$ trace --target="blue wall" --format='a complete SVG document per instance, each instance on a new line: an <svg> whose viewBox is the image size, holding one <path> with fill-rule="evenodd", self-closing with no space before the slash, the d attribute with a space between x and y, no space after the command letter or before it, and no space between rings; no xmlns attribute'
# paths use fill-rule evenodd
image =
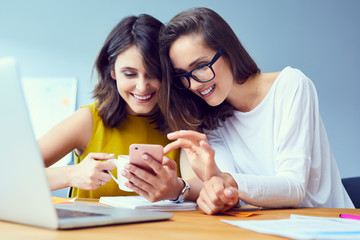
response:
<svg viewBox="0 0 360 240"><path fill-rule="evenodd" d="M61 1L43 0L22 1L16 0L0 0L0 57L13 56L19 60L22 77L75 77L79 80L78 93L78 106L91 102L91 90L96 80L90 81L91 70L96 55L106 36L115 24L125 16L147 13L165 22L182 10L197 6L207 6L218 12L229 23L244 45L256 61L263 72L278 71L289 65L300 69L313 80L318 91L321 113L327 129L331 145L339 166L342 177L347 177L360 175L360 112L359 108L360 98L360 79L358 71L360 66L360 1L352 0L316 0L300 0L296 1L284 0L248 0L244 1L232 0L217 0L197 1L193 0L171 1L150 1L146 0L116 1L65 0Z"/></svg>

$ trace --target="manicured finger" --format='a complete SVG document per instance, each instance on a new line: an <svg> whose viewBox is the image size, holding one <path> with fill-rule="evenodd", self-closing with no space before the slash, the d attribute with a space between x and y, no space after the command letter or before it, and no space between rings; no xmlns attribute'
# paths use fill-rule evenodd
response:
<svg viewBox="0 0 360 240"><path fill-rule="evenodd" d="M105 162L101 162L101 170L106 171L110 171L114 170L116 166L115 163L114 163L110 161L103 161Z"/></svg>
<svg viewBox="0 0 360 240"><path fill-rule="evenodd" d="M155 202L159 200L153 195L149 192L134 184L135 183L128 182L124 184L126 185L125 186L133 190L141 196L148 200L150 202Z"/></svg>
<svg viewBox="0 0 360 240"><path fill-rule="evenodd" d="M175 161L170 158L166 156L164 156L163 159L162 165L165 166L169 167L168 168L172 170L176 170L177 169L177 165Z"/></svg>
<svg viewBox="0 0 360 240"><path fill-rule="evenodd" d="M208 153L209 157L213 158L215 155L215 151L207 142L202 140L201 142L200 140L200 147L202 147L205 152Z"/></svg>
<svg viewBox="0 0 360 240"><path fill-rule="evenodd" d="M189 139L184 139L180 138L182 139L178 139L175 141L170 143L164 147L164 154L166 154L171 151L180 148L188 149L190 148L194 145L193 144Z"/></svg>
<svg viewBox="0 0 360 240"><path fill-rule="evenodd" d="M209 181L205 181L203 185L203 189L208 192L209 197L210 201L214 202L218 206L227 204L229 201L229 200L225 194L224 191L226 190L230 190L232 195L232 191L230 189L226 189L225 183L224 182L222 178L218 177L212 177ZM234 197L238 195L235 194L230 197Z"/></svg>
<svg viewBox="0 0 360 240"><path fill-rule="evenodd" d="M147 192L153 191L153 187L149 182L145 181L142 179L138 177L133 174L129 173L126 177L129 181L130 183L143 190Z"/></svg>
<svg viewBox="0 0 360 240"><path fill-rule="evenodd" d="M190 130L179 130L181 131L172 132L174 133L169 133L167 136L169 140L172 140L182 138L188 138L196 141L200 141L202 140L206 141L206 139L207 139L205 134Z"/></svg>
<svg viewBox="0 0 360 240"><path fill-rule="evenodd" d="M145 180L150 183L155 181L157 177L147 171L132 164L125 164L125 166L124 167L129 174L123 177L125 177L130 180L130 178L134 177L135 176L140 179Z"/></svg>
<svg viewBox="0 0 360 240"><path fill-rule="evenodd" d="M236 188L233 187L229 187L224 190L224 196L226 197L227 201L227 203L225 204L231 205L235 205L238 201L238 193Z"/></svg>
<svg viewBox="0 0 360 240"><path fill-rule="evenodd" d="M89 155L88 156L93 159L96 160L107 160L115 157L115 154L101 153L89 153Z"/></svg>
<svg viewBox="0 0 360 240"><path fill-rule="evenodd" d="M110 174L106 172L101 172L99 175L99 179L104 182L106 183L110 181L112 178Z"/></svg>
<svg viewBox="0 0 360 240"><path fill-rule="evenodd" d="M207 214L213 214L217 213L220 208L221 207L217 205L212 201L210 199L209 192L206 191L205 192L203 188L200 193L200 195L197 202L198 202L199 207Z"/></svg>
<svg viewBox="0 0 360 240"><path fill-rule="evenodd" d="M160 174L163 169L163 168L162 164L155 159L150 155L146 154L143 154L142 158L147 165L157 174Z"/></svg>
<svg viewBox="0 0 360 240"><path fill-rule="evenodd" d="M199 198L197 200L197 204L200 209L206 214L210 215L212 212L211 210L204 201L203 199Z"/></svg>
<svg viewBox="0 0 360 240"><path fill-rule="evenodd" d="M212 186L205 186L205 190L207 193L207 203L213 208L219 209L223 207L225 203L224 202L224 197L223 192L224 188L221 187L223 186L219 186L215 185L216 186L210 185Z"/></svg>
<svg viewBox="0 0 360 240"><path fill-rule="evenodd" d="M148 193L142 189L130 182L127 182L123 184L128 188L131 189L141 196L147 199L148 197Z"/></svg>

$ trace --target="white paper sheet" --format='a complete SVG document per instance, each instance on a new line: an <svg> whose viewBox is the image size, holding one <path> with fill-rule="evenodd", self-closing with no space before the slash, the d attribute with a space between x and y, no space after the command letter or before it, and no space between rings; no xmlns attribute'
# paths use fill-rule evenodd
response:
<svg viewBox="0 0 360 240"><path fill-rule="evenodd" d="M221 220L224 222L239 227L258 232L260 233L276 235L286 237L293 239L334 239L338 240L343 239L360 239L360 220L355 220L339 218L333 218L313 217L298 215L291 215L289 219L271 220L249 220L235 221Z"/></svg>

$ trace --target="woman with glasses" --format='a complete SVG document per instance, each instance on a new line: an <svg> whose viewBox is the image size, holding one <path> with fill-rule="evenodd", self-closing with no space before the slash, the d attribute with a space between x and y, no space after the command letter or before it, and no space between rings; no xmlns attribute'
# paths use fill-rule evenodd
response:
<svg viewBox="0 0 360 240"><path fill-rule="evenodd" d="M173 132L168 134L168 138L175 141L165 146L165 152L181 147L186 152L187 160L191 165L194 172L204 183L197 202L200 208L209 215L229 209L239 202L264 207L329 207L350 208L354 207L342 185L338 169L332 154L324 126L320 116L316 90L310 79L297 69L287 67L279 72L261 73L259 68L244 48L228 24L215 12L206 8L194 8L180 13L170 20L160 34L160 55L163 73L163 81L160 91L160 105L170 127Z"/></svg>

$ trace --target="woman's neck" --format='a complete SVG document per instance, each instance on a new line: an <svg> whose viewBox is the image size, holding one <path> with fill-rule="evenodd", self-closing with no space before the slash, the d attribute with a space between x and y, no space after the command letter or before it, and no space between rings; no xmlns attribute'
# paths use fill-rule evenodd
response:
<svg viewBox="0 0 360 240"><path fill-rule="evenodd" d="M243 112L247 112L251 111L259 105L265 97L270 90L273 84L279 73L277 72L272 73L261 73L255 74L249 77L247 81L243 84L239 84L234 80L233 86L226 100L237 110Z"/></svg>

